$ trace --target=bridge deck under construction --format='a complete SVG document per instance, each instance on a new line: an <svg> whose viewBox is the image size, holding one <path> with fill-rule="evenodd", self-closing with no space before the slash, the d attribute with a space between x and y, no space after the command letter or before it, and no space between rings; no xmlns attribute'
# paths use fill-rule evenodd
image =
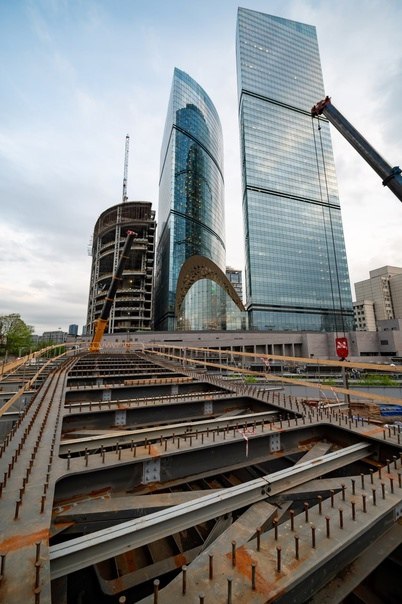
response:
<svg viewBox="0 0 402 604"><path fill-rule="evenodd" d="M77 355L55 365L24 407L8 419L11 427L0 449L0 601L8 604L98 602L188 603L275 602L401 602L402 592L395 571L402 563L402 492L401 440L400 427L374 424L337 406L310 407L295 397L285 395L276 382L261 386L226 380L221 376L208 374L186 363L172 362L149 352Z"/></svg>

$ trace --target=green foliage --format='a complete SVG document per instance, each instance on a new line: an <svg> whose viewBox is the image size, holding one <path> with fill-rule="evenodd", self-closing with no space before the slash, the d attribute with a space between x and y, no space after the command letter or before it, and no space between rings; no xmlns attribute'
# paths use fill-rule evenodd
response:
<svg viewBox="0 0 402 604"><path fill-rule="evenodd" d="M337 381L336 380L332 378L328 378L328 379L323 380L322 383L329 386L335 386L337 385Z"/></svg>
<svg viewBox="0 0 402 604"><path fill-rule="evenodd" d="M385 374L368 374L362 379L358 380L357 384L364 386L394 386L394 387L399 385L399 383L389 375Z"/></svg>
<svg viewBox="0 0 402 604"><path fill-rule="evenodd" d="M2 351L17 355L22 355L28 353L32 345L32 339L33 327L26 325L19 314L14 313L7 315L0 315L0 343Z"/></svg>
<svg viewBox="0 0 402 604"><path fill-rule="evenodd" d="M244 379L244 382L247 384L253 384L257 382L257 377L252 375L246 375Z"/></svg>
<svg viewBox="0 0 402 604"><path fill-rule="evenodd" d="M54 345L54 342L50 340L46 341L41 341L36 344L32 349L35 352Z"/></svg>
<svg viewBox="0 0 402 604"><path fill-rule="evenodd" d="M66 352L66 346L61 345L51 351L51 356L53 356L55 357L60 355Z"/></svg>

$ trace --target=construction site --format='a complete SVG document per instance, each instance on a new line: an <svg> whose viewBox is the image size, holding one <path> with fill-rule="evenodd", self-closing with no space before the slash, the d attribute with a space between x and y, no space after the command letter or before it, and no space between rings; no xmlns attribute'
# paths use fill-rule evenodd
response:
<svg viewBox="0 0 402 604"><path fill-rule="evenodd" d="M402 589L398 577L402 562L402 400L400 384L402 365L349 361L347 332L261 334L243 332L203 334L188 330L192 342L183 343L184 332L151 332L152 301L151 290L155 223L150 204L127 205L125 191L128 146L127 141L122 203L104 212L98 220L92 245L93 263L88 321L90 337L66 346L54 345L1 366L0 386L0 601L9 604L86 604L115 602L133 604L209 603L352 604L401 603ZM185 274L181 303L192 283L207 276L220 283L217 274L199 271L197 275ZM385 178L401 196L400 169ZM380 393L373 388L372 374L390 378ZM335 112L328 97L318 107L317 111ZM338 360L331 360L323 349L334 343ZM351 334L352 354L357 352L357 334Z"/></svg>
<svg viewBox="0 0 402 604"><path fill-rule="evenodd" d="M388 265L376 270L376 289L365 285L357 302L361 330L355 324L329 124L363 157L397 199L402 202L402 169L388 164L326 97L307 109L323 88L315 26L238 7L236 45L245 257L246 303L227 276L224 212L223 133L218 112L205 90L188 74L175 67L162 144L159 175L158 246L156 242L156 215L149 201L129 201L127 193L129 134L125 140L122 200L98 216L88 250L92 258L87 316L82 337L67 342L63 340L7 362L7 333L3 337L6 356L0 365L0 603L9 604L398 604L402 603L402 373L400 304L391 304L402 293L402 269ZM73 103L96 107L95 97L86 92ZM64 71L74 73L74 63L53 52ZM354 196L366 195L364 178L357 177ZM102 44L109 57L110 26ZM41 289L49 285L39 278L30 288ZM379 298L384 304L384 316L374 310ZM153 32L151 45L157 57L158 38ZM37 30L48 33L38 17ZM147 129L147 145L155 144Z"/></svg>
<svg viewBox="0 0 402 604"><path fill-rule="evenodd" d="M250 353L234 353L223 361L214 349L153 344L91 353L84 349L46 350L3 367L0 385L2 447L0 451L0 601L8 604L97 602L158 603L311 602L400 602L402 597L398 574L402 561L402 510L401 423L368 410L400 405L402 400L338 385L327 385L297 374L297 367L314 362L310 359L292 357L293 375L270 371L251 371L250 362L258 360ZM351 363L349 368L401 377L402 367ZM290 385L309 388L315 396L292 396L287 389ZM322 361L323 370L340 370L340 361ZM289 357L268 359L272 366Z"/></svg>

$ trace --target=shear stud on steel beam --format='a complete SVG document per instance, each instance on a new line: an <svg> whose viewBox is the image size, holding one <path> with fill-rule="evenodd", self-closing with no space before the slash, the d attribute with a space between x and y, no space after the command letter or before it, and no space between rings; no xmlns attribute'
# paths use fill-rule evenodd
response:
<svg viewBox="0 0 402 604"><path fill-rule="evenodd" d="M231 552L233 553L231 555L232 567L234 567L236 566L236 541L234 540L232 540L231 544L232 548Z"/></svg>
<svg viewBox="0 0 402 604"><path fill-rule="evenodd" d="M186 594L187 580L186 582L187 567L188 566L184 565L182 567L182 594L184 595Z"/></svg>
<svg viewBox="0 0 402 604"><path fill-rule="evenodd" d="M209 580L212 580L213 578L213 554L209 554Z"/></svg>

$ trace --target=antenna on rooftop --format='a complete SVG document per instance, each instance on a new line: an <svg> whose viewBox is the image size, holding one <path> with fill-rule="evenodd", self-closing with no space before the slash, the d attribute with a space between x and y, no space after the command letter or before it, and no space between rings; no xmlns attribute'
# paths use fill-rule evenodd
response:
<svg viewBox="0 0 402 604"><path fill-rule="evenodd" d="M123 203L124 203L128 200L127 191L128 166L129 148L129 136L127 133L125 140L125 147L124 168L123 184L122 199Z"/></svg>

